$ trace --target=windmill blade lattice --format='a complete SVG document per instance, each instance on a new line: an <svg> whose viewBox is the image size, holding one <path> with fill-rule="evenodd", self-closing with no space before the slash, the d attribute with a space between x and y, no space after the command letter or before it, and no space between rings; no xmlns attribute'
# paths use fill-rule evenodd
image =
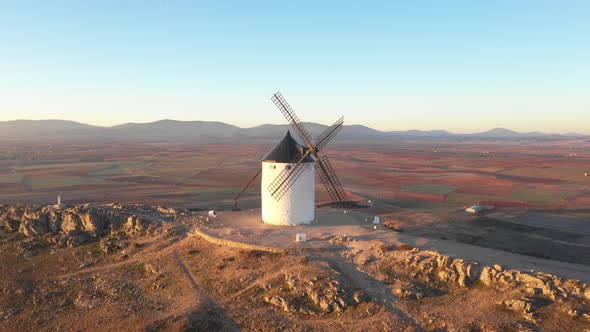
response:
<svg viewBox="0 0 590 332"><path fill-rule="evenodd" d="M320 177L320 179L326 188L333 201L338 202L344 202L348 201L347 196L335 173L326 155L321 157L321 158L316 160L317 167L316 168Z"/></svg>
<svg viewBox="0 0 590 332"><path fill-rule="evenodd" d="M311 140L311 136L302 124L287 102L279 92L276 92L271 99L283 114L288 121L291 125L297 132L300 137L305 143L309 148L312 148Z"/></svg>
<svg viewBox="0 0 590 332"><path fill-rule="evenodd" d="M344 190L337 177L335 172L326 156L320 157L317 152L325 147L328 143L343 127L343 116L339 119L331 126L324 131L315 141L315 147L311 142L311 137L309 133L281 94L278 92L273 95L272 100L292 126L304 142L307 147L304 154L299 153L289 164L297 163L290 168L285 168L271 183L267 188L273 197L278 201L287 193L296 181L310 164L302 161L311 154L315 160L316 169L322 182L335 202L346 202L348 199Z"/></svg>
<svg viewBox="0 0 590 332"><path fill-rule="evenodd" d="M278 201L285 195L303 172L309 167L309 163L303 163L303 160L310 154L307 152L302 156L299 152L297 155L289 164L296 164L282 170L276 178L271 182L267 188L273 197Z"/></svg>
<svg viewBox="0 0 590 332"><path fill-rule="evenodd" d="M315 148L316 152L321 150L342 128L343 126L343 117L340 118L340 119L336 121L333 125L328 128L317 138L315 142L316 144Z"/></svg>

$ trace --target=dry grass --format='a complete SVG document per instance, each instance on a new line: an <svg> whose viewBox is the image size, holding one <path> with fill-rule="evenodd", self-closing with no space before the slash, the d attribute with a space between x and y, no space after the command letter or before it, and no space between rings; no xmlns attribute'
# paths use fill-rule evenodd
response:
<svg viewBox="0 0 590 332"><path fill-rule="evenodd" d="M401 227L399 222L390 220L387 220L383 222L383 226L384 226L398 232L403 232L403 230Z"/></svg>
<svg viewBox="0 0 590 332"><path fill-rule="evenodd" d="M386 253L391 251L394 250L394 247L391 245L383 243L379 247L379 251L382 253Z"/></svg>
<svg viewBox="0 0 590 332"><path fill-rule="evenodd" d="M309 262L309 258L308 260L307 256L301 256L298 261L300 265L307 265Z"/></svg>
<svg viewBox="0 0 590 332"><path fill-rule="evenodd" d="M403 243L398 245L397 244L396 250L401 251L406 251L414 249L413 247L407 244Z"/></svg>

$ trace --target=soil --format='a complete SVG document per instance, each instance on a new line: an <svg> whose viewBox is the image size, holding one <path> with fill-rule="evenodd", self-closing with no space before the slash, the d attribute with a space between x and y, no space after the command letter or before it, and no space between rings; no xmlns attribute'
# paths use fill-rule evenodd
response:
<svg viewBox="0 0 590 332"><path fill-rule="evenodd" d="M372 223L367 212L323 209L318 212L319 225L284 227L256 223L255 212L222 212L219 218L206 221L203 212L177 211L173 221L162 224L168 230L121 239L123 249L108 253L102 252L99 240L71 248L52 244L50 234L26 238L21 233L0 230L0 331L100 330L105 331L330 331L534 331L543 329L565 331L590 329L590 306L582 285L579 293L568 293L567 298L548 299L543 294L525 298L535 304L536 311L531 314L509 310L499 302L525 297L523 285L489 287L476 282L466 287L442 282L403 262L428 254L412 247L426 248L489 265L492 256L506 268L525 270L530 261L540 271L555 269L564 278L563 282L580 269L579 275L589 277L590 266L545 260L511 253L433 237L417 236ZM195 227L226 242L220 244L193 233ZM277 252L249 249L248 244L272 246L286 250ZM310 242L296 243L293 235L302 230L309 234Z"/></svg>

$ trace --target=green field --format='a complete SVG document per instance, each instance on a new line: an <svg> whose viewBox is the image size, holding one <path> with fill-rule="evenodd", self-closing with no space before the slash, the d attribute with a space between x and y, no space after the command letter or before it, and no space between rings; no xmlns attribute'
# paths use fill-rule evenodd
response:
<svg viewBox="0 0 590 332"><path fill-rule="evenodd" d="M458 187L435 184L416 184L414 185L409 185L399 186L401 188L412 191L421 193L436 194L447 194L460 188Z"/></svg>
<svg viewBox="0 0 590 332"><path fill-rule="evenodd" d="M33 190L44 190L48 189L65 187L85 185L94 185L109 184L109 181L88 177L61 176L61 177L42 178L36 179L27 179L24 184L28 185Z"/></svg>
<svg viewBox="0 0 590 332"><path fill-rule="evenodd" d="M0 177L0 184L17 184L22 182L24 180L23 179L22 175L18 174L1 174Z"/></svg>
<svg viewBox="0 0 590 332"><path fill-rule="evenodd" d="M446 199L445 202L453 204L474 205L479 204L480 201L511 201L509 199L502 197L482 195L464 194L451 193L451 194L446 195Z"/></svg>
<svg viewBox="0 0 590 332"><path fill-rule="evenodd" d="M421 211L442 212L451 212L458 209L462 208L464 205L460 204L438 203L413 200L389 199L380 199L375 201L395 207Z"/></svg>
<svg viewBox="0 0 590 332"><path fill-rule="evenodd" d="M522 201L538 205L546 206L550 206L558 204L564 203L565 199L577 195L577 193L563 191L536 189L525 189L511 194L506 197L518 201Z"/></svg>
<svg viewBox="0 0 590 332"><path fill-rule="evenodd" d="M412 142L389 142L379 145L345 145L328 151L328 155L344 189L353 196L363 199L382 200L393 205L423 211L438 211L442 213L484 201L508 201L517 203L523 201L546 207L557 205L571 211L584 207L586 200L572 201L566 199L579 193L590 198L590 177L583 177L584 169L590 170L590 154L579 153L577 158L564 159L560 143L549 149L546 143L524 147L504 142L435 142L429 140ZM152 202L169 205L181 205L187 207L214 206L230 208L234 197L260 168L259 158L272 147L272 143L228 144L193 142L156 143L128 142L60 144L48 149L45 144L21 144L0 142L0 148L4 143L4 150L18 151L17 158L0 161L0 201L13 202L43 202L59 193L70 200L86 201ZM260 178L258 178L246 194L252 207L259 207ZM328 196L323 184L316 178L316 198L324 201ZM490 155L482 158L481 151L491 151Z"/></svg>
<svg viewBox="0 0 590 332"><path fill-rule="evenodd" d="M570 181L585 181L584 172L586 172L585 168L577 167L517 167L497 172L500 174L519 176L528 177L533 177L545 179L556 179Z"/></svg>

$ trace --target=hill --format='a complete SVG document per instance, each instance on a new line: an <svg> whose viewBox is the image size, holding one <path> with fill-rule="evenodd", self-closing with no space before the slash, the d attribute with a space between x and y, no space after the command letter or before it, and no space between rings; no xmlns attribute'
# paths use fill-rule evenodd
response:
<svg viewBox="0 0 590 332"><path fill-rule="evenodd" d="M33 140L62 139L76 139L84 137L88 135L97 135L105 128L67 120L26 120L0 121L0 139Z"/></svg>
<svg viewBox="0 0 590 332"><path fill-rule="evenodd" d="M95 126L73 121L61 120L30 120L0 121L0 139L7 140L30 140L34 141L55 140L79 140L83 139L102 140L125 140L168 141L210 139L275 140L283 135L288 130L293 130L289 124L265 124L249 128L241 128L237 126L217 121L180 121L167 119L146 123L129 123L108 127ZM354 124L344 126L338 136L338 140L353 141L404 139L518 139L556 137L568 137L554 134L551 135L537 132L521 133L503 128L495 128L485 132L469 134L454 134L444 130L433 130L381 131L362 125ZM304 125L312 137L318 136L329 127L322 124L305 122ZM575 137L584 137L577 134Z"/></svg>
<svg viewBox="0 0 590 332"><path fill-rule="evenodd" d="M85 203L72 206L0 205L0 323L1 331L70 331L93 330L172 331L464 331L584 331L590 321L590 286L583 280L562 278L541 269L557 265L552 261L529 258L537 271L515 267L514 264L529 264L513 253L494 251L445 240L452 255L426 248L411 248L418 238L393 230L388 223L376 230L366 227L366 214L348 214L348 222L341 224L336 220L323 226L309 225L306 232L323 234L306 243L285 240L280 236L291 238L293 228L268 228L259 223L245 225L234 221L248 219L248 212L224 212L212 221L206 218L207 212L194 212L158 206ZM475 261L461 257L470 253L494 262ZM440 241L420 241L425 245L445 247ZM325 211L334 218L339 219L345 214ZM280 246L267 242L281 237ZM575 266L582 275L588 266ZM240 243L230 237L240 235Z"/></svg>
<svg viewBox="0 0 590 332"><path fill-rule="evenodd" d="M236 135L242 128L221 122L195 121L179 121L166 119L154 122L146 123L131 123L105 128L106 136L120 139L147 140L179 140L209 137L230 137Z"/></svg>
<svg viewBox="0 0 590 332"><path fill-rule="evenodd" d="M521 133L511 130L503 128L495 128L490 130L480 133L471 134L471 136L495 138L514 138L537 137L541 137L548 136L548 134L537 132L533 132Z"/></svg>

